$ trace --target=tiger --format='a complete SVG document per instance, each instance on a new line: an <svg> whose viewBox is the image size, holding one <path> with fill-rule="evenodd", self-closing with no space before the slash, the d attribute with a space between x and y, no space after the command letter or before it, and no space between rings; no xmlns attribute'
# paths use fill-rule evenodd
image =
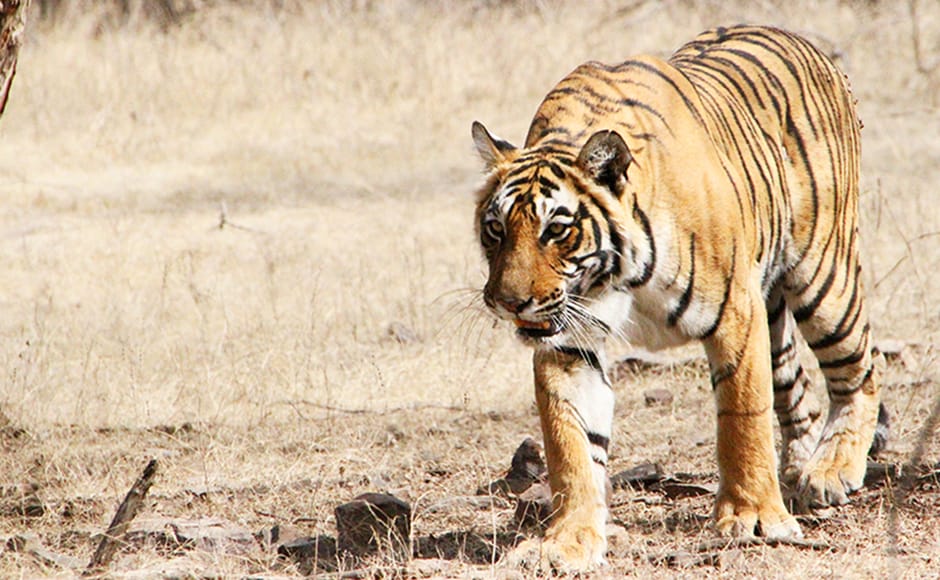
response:
<svg viewBox="0 0 940 580"><path fill-rule="evenodd" d="M553 516L542 537L527 540L513 550L513 562L564 572L586 571L606 563L609 480L606 473L615 402L605 347L609 339L653 350L698 341L704 346L717 413L718 486L711 524L721 536L801 539L801 528L784 501L781 484L809 508L840 505L863 485L867 454L879 421L883 357L873 343L861 277L858 224L861 125L847 78L826 55L800 36L774 27L741 25L704 31L665 60L645 55L612 66L594 61L580 65L553 87L537 109L521 148L492 135L479 121L472 124L472 140L484 166L483 184L477 192L474 224L489 272L481 296L493 316L514 323L516 335L532 347L535 390L553 500ZM800 359L800 345L807 344L826 380L829 408L825 418L809 392L811 378ZM775 454L774 414L782 436L780 455Z"/></svg>

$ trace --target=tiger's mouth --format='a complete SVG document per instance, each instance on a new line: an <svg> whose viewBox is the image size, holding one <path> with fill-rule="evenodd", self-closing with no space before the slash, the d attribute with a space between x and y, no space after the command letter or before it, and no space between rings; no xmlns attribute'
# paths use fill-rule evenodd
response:
<svg viewBox="0 0 940 580"><path fill-rule="evenodd" d="M513 320L517 328L517 334L521 337L531 339L541 339L551 337L558 334L564 330L564 325L558 320L554 318L540 321L529 321L517 318Z"/></svg>

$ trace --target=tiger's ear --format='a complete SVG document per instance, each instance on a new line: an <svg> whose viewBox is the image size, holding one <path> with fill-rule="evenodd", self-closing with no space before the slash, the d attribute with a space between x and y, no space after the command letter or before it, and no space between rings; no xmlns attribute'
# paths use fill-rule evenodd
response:
<svg viewBox="0 0 940 580"><path fill-rule="evenodd" d="M577 165L596 182L607 187L616 193L618 190L617 186L620 176L626 177L625 172L633 158L628 147L620 135L616 131L606 130L594 133L588 140L580 152L577 161Z"/></svg>
<svg viewBox="0 0 940 580"><path fill-rule="evenodd" d="M472 136L477 151L486 164L486 169L490 170L514 157L515 147L506 141L493 137L483 125L479 121L474 121L472 125Z"/></svg>

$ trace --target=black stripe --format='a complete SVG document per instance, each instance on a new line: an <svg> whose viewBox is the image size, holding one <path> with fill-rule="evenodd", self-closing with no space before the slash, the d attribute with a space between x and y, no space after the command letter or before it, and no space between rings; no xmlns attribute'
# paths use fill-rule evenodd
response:
<svg viewBox="0 0 940 580"><path fill-rule="evenodd" d="M782 418L778 417L778 422L780 427L783 428L791 427L800 424L804 423L813 419L813 417L807 415L805 416L796 418L790 417Z"/></svg>
<svg viewBox="0 0 940 580"><path fill-rule="evenodd" d="M597 355L594 351L587 349L582 349L575 347L563 346L556 346L555 350L560 353L579 358L592 368L597 371L603 374L603 368Z"/></svg>
<svg viewBox="0 0 940 580"><path fill-rule="evenodd" d="M822 286L810 302L801 306L793 312L794 318L798 323L803 322L810 318L815 312L831 288L835 280L836 272L836 268L831 269Z"/></svg>
<svg viewBox="0 0 940 580"><path fill-rule="evenodd" d="M785 407L778 409L776 405L774 406L775 410L778 414L785 414L789 416L801 403L803 400L807 391L808 390L804 388L799 390L799 396L795 400L791 402Z"/></svg>
<svg viewBox="0 0 940 580"><path fill-rule="evenodd" d="M504 189L512 189L529 182L531 177L527 175L526 176L520 177L509 182L504 185Z"/></svg>
<svg viewBox="0 0 940 580"><path fill-rule="evenodd" d="M866 348L861 348L846 357L827 361L820 361L818 366L822 369L831 369L846 366L857 363L866 355Z"/></svg>
<svg viewBox="0 0 940 580"><path fill-rule="evenodd" d="M773 393L781 393L790 391L804 375L804 369L800 366L792 379L779 383L774 383L773 388Z"/></svg>
<svg viewBox="0 0 940 580"><path fill-rule="evenodd" d="M781 358L791 352L794 348L795 344L791 341L784 346L778 351L772 351L771 355L772 365L772 369L776 370L783 365L783 361L781 361Z"/></svg>
<svg viewBox="0 0 940 580"><path fill-rule="evenodd" d="M548 178L544 176L538 175L538 181L544 190L542 190L543 196L547 192L551 192L559 189L559 185L555 182Z"/></svg>
<svg viewBox="0 0 940 580"><path fill-rule="evenodd" d="M768 322L771 326L776 323L786 308L786 303L784 299L780 298L779 302L774 308L774 309L768 312Z"/></svg>
<svg viewBox="0 0 940 580"><path fill-rule="evenodd" d="M633 213L634 218L638 219L650 246L650 259L645 263L643 271L638 278L627 281L628 285L633 288L639 287L644 285L651 279L656 263L656 251L655 244L649 219L643 210L634 202Z"/></svg>
<svg viewBox="0 0 940 580"><path fill-rule="evenodd" d="M864 381L855 386L845 389L829 388L828 390L830 397L846 397L851 396L858 392L863 387Z"/></svg>
<svg viewBox="0 0 940 580"><path fill-rule="evenodd" d="M700 125L704 124L699 112L694 106L684 90L680 89L674 80L667 75L662 71L646 63L637 61L627 61L618 66L617 69L634 68L638 68L659 77L672 87L681 98L689 112ZM681 73L683 72L678 69L674 69Z"/></svg>
<svg viewBox="0 0 940 580"><path fill-rule="evenodd" d="M688 284L680 298L679 302L676 309L668 314L667 325L671 327L676 325L678 321L683 315L687 309L690 303L694 286L695 278L695 233L693 232L690 237L690 264Z"/></svg>
<svg viewBox="0 0 940 580"><path fill-rule="evenodd" d="M734 376L737 371L737 365L729 363L725 363L718 368L710 377L713 389L717 388L720 383Z"/></svg>
<svg viewBox="0 0 940 580"><path fill-rule="evenodd" d="M726 282L725 292L714 323L702 334L701 338L706 339L713 335L717 330L723 317L723 315L730 298L731 289L734 282L736 253L736 245L733 245L731 259L732 269Z"/></svg>
<svg viewBox="0 0 940 580"><path fill-rule="evenodd" d="M565 175L564 171L556 164L551 162L546 163L550 170L555 176L556 178L563 179Z"/></svg>
<svg viewBox="0 0 940 580"><path fill-rule="evenodd" d="M859 284L856 282L847 308L842 318L831 333L814 342L808 344L814 350L829 347L839 343L852 333L860 316L862 309L859 303ZM847 324L847 319L854 310L855 314Z"/></svg>
<svg viewBox="0 0 940 580"><path fill-rule="evenodd" d="M608 437L592 432L587 432L588 441L592 444L602 448L606 453L609 446L610 441Z"/></svg>

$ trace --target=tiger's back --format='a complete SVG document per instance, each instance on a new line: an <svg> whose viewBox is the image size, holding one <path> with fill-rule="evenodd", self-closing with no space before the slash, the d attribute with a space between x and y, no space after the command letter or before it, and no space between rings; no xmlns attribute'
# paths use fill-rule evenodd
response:
<svg viewBox="0 0 940 580"><path fill-rule="evenodd" d="M846 77L818 49L800 37L778 29L758 27L736 27L707 31L677 51L669 62L687 76L700 96L704 120L717 146L742 173L748 191L769 204L769 212L755 212L764 231L791 242L784 268L788 269L801 261L807 253L820 253L828 235L848 236L855 226L860 154L860 126ZM781 248L761 248L778 252Z"/></svg>

